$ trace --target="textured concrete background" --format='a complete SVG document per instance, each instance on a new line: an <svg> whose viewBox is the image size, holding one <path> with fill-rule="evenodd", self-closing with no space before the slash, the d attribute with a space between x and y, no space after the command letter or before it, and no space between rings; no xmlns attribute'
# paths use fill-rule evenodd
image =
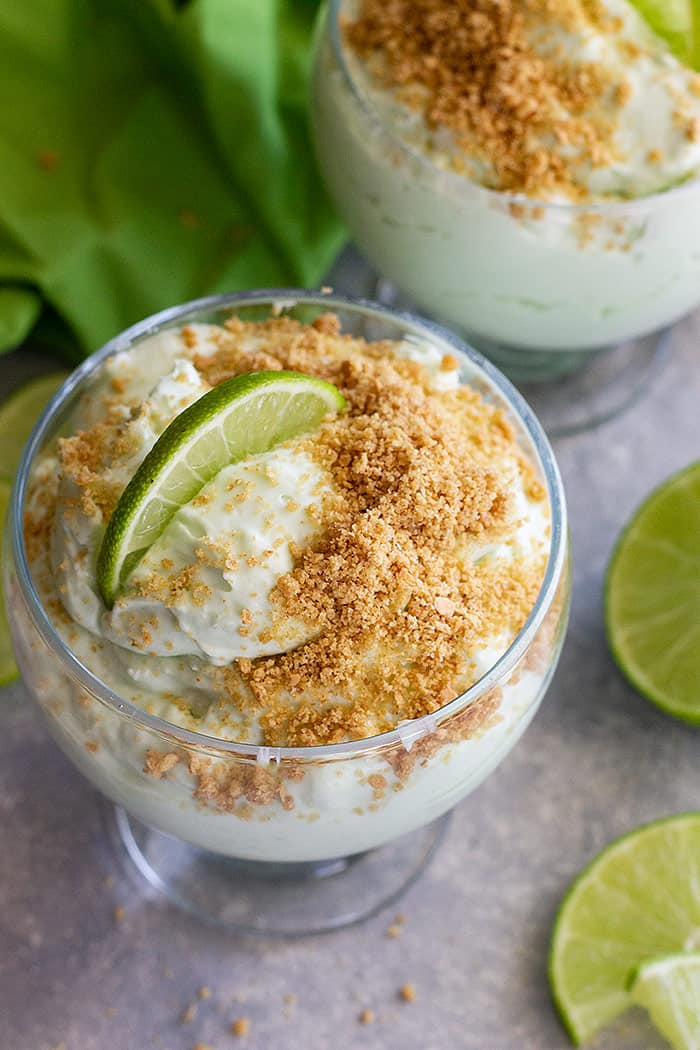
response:
<svg viewBox="0 0 700 1050"><path fill-rule="evenodd" d="M573 617L560 668L539 715L513 753L482 787L457 808L447 836L429 870L400 902L407 921L400 939L385 936L396 907L354 929L288 944L248 941L204 929L163 902L135 889L116 864L104 836L99 798L54 747L19 684L4 690L0 701L0 1050L191 1050L201 1041L215 1050L244 1046L252 1050L399 1050L562 1050L568 1044L550 1003L546 975L547 944L555 908L570 879L608 840L644 821L700 805L700 739L694 730L673 722L641 699L619 676L607 652L601 620L601 586L604 567L617 534L628 515L655 484L700 454L700 316L679 325L670 359L648 394L624 417L593 432L556 442L569 497L575 564ZM657 1050L662 1044L636 1011L597 1040L599 1050ZM228 1033L229 1022L243 1015L252 1021L245 1040ZM403 1003L396 992L407 981L416 987L416 1001ZM375 1023L362 1026L357 1018L365 1007L374 1010ZM183 1010L197 1002L195 1019L182 1023ZM210 988L211 998L197 1000L200 986Z"/></svg>

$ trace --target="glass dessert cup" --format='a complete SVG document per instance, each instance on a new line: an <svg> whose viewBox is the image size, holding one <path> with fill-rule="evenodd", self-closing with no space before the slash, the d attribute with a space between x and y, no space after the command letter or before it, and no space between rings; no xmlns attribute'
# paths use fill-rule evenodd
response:
<svg viewBox="0 0 700 1050"><path fill-rule="evenodd" d="M322 294L278 290L208 298L168 310L130 328L88 359L66 382L38 421L20 466L5 534L5 591L17 660L28 690L37 703L56 742L81 773L111 801L110 830L124 860L156 889L200 919L236 930L286 936L332 929L362 919L393 900L421 871L439 839L446 814L500 763L531 721L555 669L564 634L569 604L569 570L564 493L552 450L532 411L512 386L489 362L448 332L420 319L368 303ZM328 309L337 312L343 330L375 339L395 340L412 333L459 358L462 378L504 409L547 492L551 518L551 550L543 582L531 615L510 647L482 679L440 710L373 738L326 746L287 748L233 743L185 729L146 712L113 691L78 660L58 634L32 580L22 527L28 477L39 454L62 433L77 401L89 391L106 357L125 351L152 334L195 322L221 322L234 311L243 319L260 319L283 311L307 322ZM215 772L219 787L214 798L207 792L203 767Z"/></svg>
<svg viewBox="0 0 700 1050"><path fill-rule="evenodd" d="M358 247L380 276L380 301L412 306L459 331L524 389L549 434L573 433L612 417L636 400L666 355L669 326L700 303L700 181L688 182L666 192L635 200L609 200L588 204L548 203L486 189L436 162L404 141L358 85L342 45L339 24L340 0L331 0L317 39L312 100L312 118L316 148L326 184Z"/></svg>

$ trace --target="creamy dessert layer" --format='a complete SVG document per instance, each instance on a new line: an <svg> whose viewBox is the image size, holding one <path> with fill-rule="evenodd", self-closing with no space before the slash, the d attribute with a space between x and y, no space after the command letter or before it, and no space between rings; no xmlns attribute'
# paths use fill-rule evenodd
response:
<svg viewBox="0 0 700 1050"><path fill-rule="evenodd" d="M677 60L627 0L417 0L350 0L344 5L343 38L353 79L385 123L409 145L427 153L439 167L448 167L489 188L550 200L585 201L607 196L644 197L695 176L700 168L700 77Z"/></svg>
<svg viewBox="0 0 700 1050"><path fill-rule="evenodd" d="M175 724L222 739L276 746L307 746L367 738L439 709L489 671L520 631L536 600L549 551L549 510L543 487L523 454L505 414L462 380L459 360L418 339L375 342L341 332L336 316L326 313L307 325L284 315L255 323L232 317L225 326L194 325L154 336L107 362L99 381L77 405L70 431L41 456L33 472L26 516L27 549L41 596L65 642L85 665L123 697ZM96 581L96 557L107 522L133 473L173 418L214 386L235 374L282 368L315 375L336 385L346 399L346 411L326 418L317 430L223 469L191 502L180 508L128 578L112 610L103 604Z"/></svg>

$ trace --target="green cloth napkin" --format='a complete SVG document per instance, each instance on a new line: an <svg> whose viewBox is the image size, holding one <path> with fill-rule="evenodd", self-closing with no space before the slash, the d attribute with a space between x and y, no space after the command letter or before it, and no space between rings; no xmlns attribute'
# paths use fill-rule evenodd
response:
<svg viewBox="0 0 700 1050"><path fill-rule="evenodd" d="M174 0L8 0L0 5L0 295L0 350L17 346L39 322L31 341L44 339L77 357L94 349L129 324L153 312L203 294L264 286L317 284L341 245L344 235L325 194L315 164L307 123L307 93L316 0L193 0L177 7Z"/></svg>

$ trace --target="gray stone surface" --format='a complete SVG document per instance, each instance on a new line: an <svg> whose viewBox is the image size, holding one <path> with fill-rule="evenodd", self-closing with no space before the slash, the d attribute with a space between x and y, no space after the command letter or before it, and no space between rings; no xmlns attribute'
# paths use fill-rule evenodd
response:
<svg viewBox="0 0 700 1050"><path fill-rule="evenodd" d="M699 805L698 733L667 718L640 698L619 676L606 649L601 616L601 579L613 542L626 517L655 484L700 454L699 316L679 325L671 358L648 394L626 416L593 432L556 443L570 502L575 574L572 621L560 668L539 715L513 753L480 789L458 807L447 836L432 865L399 905L407 920L402 938L386 937L395 908L353 929L291 943L248 941L203 928L162 901L136 891L115 862L106 843L98 797L55 748L20 684L4 690L0 703L0 1050L192 1050L199 1040L217 1050L240 1045L256 1050L360 1050L562 1050L568 1044L550 1003L546 975L547 943L556 906L571 877L610 839L644 821ZM661 1046L641 1014L632 1014L596 1042L604 1050L654 1050ZM251 1019L250 1035L241 1041L226 1032L230 1020L243 1014ZM212 997L199 1003L195 1020L182 1024L181 1014L204 984ZM416 1002L401 1003L396 990L405 982L416 984ZM360 1025L357 1015L367 1006L377 1015L373 1026ZM340 273L334 282L339 291L349 275ZM114 909L124 906L123 921L115 921Z"/></svg>

